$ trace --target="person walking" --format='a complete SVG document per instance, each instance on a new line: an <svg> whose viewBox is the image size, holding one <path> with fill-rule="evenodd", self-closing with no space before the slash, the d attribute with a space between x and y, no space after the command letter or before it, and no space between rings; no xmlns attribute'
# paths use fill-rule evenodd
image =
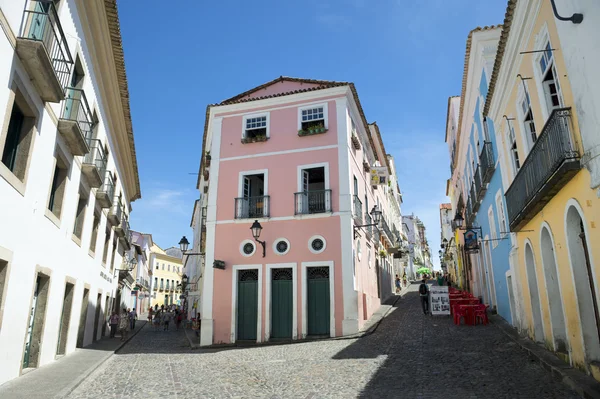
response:
<svg viewBox="0 0 600 399"><path fill-rule="evenodd" d="M181 325L181 323L183 319L183 312L181 311L176 311L176 329L179 330Z"/></svg>
<svg viewBox="0 0 600 399"><path fill-rule="evenodd" d="M110 329L110 338L114 338L116 334L117 329L119 322L119 315L115 312L113 310L112 314L109 319Z"/></svg>
<svg viewBox="0 0 600 399"><path fill-rule="evenodd" d="M151 324L153 320L153 309L151 305L148 310L148 323Z"/></svg>
<svg viewBox="0 0 600 399"><path fill-rule="evenodd" d="M171 319L171 313L169 312L164 312L162 322L163 320L164 330L164 331L168 331L169 327L170 317Z"/></svg>
<svg viewBox="0 0 600 399"><path fill-rule="evenodd" d="M121 341L125 341L127 338L129 331L130 324L129 317L127 310L127 309L123 308L120 316L119 325L119 331L121 335Z"/></svg>
<svg viewBox="0 0 600 399"><path fill-rule="evenodd" d="M424 314L428 314L429 310L429 296L428 298L429 289L425 279L422 279L422 281L419 287L419 290L420 298Z"/></svg>
<svg viewBox="0 0 600 399"><path fill-rule="evenodd" d="M162 316L160 311L157 311L154 315L153 321L154 329L155 331L159 331L159 329L161 322Z"/></svg>
<svg viewBox="0 0 600 399"><path fill-rule="evenodd" d="M441 273L438 273L437 278L437 282L438 286L444 286L444 278Z"/></svg>
<svg viewBox="0 0 600 399"><path fill-rule="evenodd" d="M398 274L396 274L395 279L396 294L399 294L401 289L401 284L400 279Z"/></svg>
<svg viewBox="0 0 600 399"><path fill-rule="evenodd" d="M132 332L135 328L136 321L138 316L135 308L134 308L129 312L130 324L130 329Z"/></svg>
<svg viewBox="0 0 600 399"><path fill-rule="evenodd" d="M406 274L404 274L403 279L404 288L405 287L407 287L407 278Z"/></svg>

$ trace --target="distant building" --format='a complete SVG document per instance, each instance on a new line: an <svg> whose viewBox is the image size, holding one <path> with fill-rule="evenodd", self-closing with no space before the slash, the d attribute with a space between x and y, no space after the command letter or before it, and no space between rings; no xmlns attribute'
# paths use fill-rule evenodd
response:
<svg viewBox="0 0 600 399"><path fill-rule="evenodd" d="M152 297L151 306L171 305L174 304L178 305L181 304L179 297L182 294L181 283L183 275L183 263L181 258L174 256L170 256L155 243L153 243L150 253L150 263L152 270ZM171 253L175 253L173 250Z"/></svg>

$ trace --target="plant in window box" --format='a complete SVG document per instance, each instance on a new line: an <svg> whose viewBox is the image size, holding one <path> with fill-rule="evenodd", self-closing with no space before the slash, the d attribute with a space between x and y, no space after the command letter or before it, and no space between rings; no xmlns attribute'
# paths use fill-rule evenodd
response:
<svg viewBox="0 0 600 399"><path fill-rule="evenodd" d="M386 257L388 256L387 252L383 249L379 251L379 256L382 257Z"/></svg>
<svg viewBox="0 0 600 399"><path fill-rule="evenodd" d="M267 137L266 134L260 134L262 135L258 135L250 137L245 137L241 139L241 141L243 144L250 143L263 142L267 141Z"/></svg>
<svg viewBox="0 0 600 399"><path fill-rule="evenodd" d="M203 175L205 180L208 180L209 178L209 171L208 169L204 169Z"/></svg>
<svg viewBox="0 0 600 399"><path fill-rule="evenodd" d="M360 142L357 136L353 133L351 137L351 140L353 145L356 150L359 150L361 147Z"/></svg>
<svg viewBox="0 0 600 399"><path fill-rule="evenodd" d="M205 155L206 166L210 166L211 162L211 156L210 151L207 151Z"/></svg>

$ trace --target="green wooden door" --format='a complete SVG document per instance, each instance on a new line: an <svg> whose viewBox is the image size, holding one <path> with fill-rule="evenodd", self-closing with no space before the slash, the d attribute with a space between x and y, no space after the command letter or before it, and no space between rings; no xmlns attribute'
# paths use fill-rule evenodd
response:
<svg viewBox="0 0 600 399"><path fill-rule="evenodd" d="M273 269L272 274L271 316L271 338L292 338L293 298L293 280L291 267L284 269Z"/></svg>
<svg viewBox="0 0 600 399"><path fill-rule="evenodd" d="M239 271L238 278L237 309L237 340L257 340L258 302L258 270L253 269L251 270L243 270Z"/></svg>
<svg viewBox="0 0 600 399"><path fill-rule="evenodd" d="M316 267L314 268L308 268L307 294L307 298L308 316L307 314L308 323L307 330L309 335L330 335L330 301L329 278L329 267Z"/></svg>

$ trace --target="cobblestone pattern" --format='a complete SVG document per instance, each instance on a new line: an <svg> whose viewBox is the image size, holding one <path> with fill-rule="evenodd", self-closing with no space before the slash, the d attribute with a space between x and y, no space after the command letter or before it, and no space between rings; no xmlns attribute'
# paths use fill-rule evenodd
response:
<svg viewBox="0 0 600 399"><path fill-rule="evenodd" d="M576 394L561 383L554 381L548 372L529 360L522 350L494 326L454 326L450 318L434 318L422 314L417 293L411 292L398 302L397 306L373 334L361 339L318 341L288 345L219 350L190 350L183 332L154 331L148 325L129 343L78 387L69 397L74 399L85 398L310 398L543 398L578 398Z"/></svg>

